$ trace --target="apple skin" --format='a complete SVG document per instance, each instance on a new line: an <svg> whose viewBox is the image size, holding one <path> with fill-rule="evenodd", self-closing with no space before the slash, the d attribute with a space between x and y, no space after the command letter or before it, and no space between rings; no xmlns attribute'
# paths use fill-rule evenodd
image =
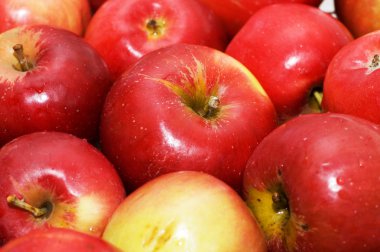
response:
<svg viewBox="0 0 380 252"><path fill-rule="evenodd" d="M92 48L80 37L66 30L54 28L43 25L32 25L15 28L0 34L0 135L0 146L18 136L37 131L50 130L67 132L93 141L98 137L98 126L105 97L112 83L108 69L106 64L97 52ZM23 44L24 52L34 64L33 69L26 71L21 71L14 69L18 62L13 53L12 47L19 43Z"/></svg>
<svg viewBox="0 0 380 252"><path fill-rule="evenodd" d="M380 94L380 77L379 64L380 60L379 56L380 46L380 32L376 31L358 38L347 45L338 52L332 60L328 68L324 82L324 87L322 103L322 107L326 111L349 114L364 118L380 125L380 116L379 112L380 108L379 98Z"/></svg>
<svg viewBox="0 0 380 252"><path fill-rule="evenodd" d="M379 126L363 119L349 115L329 113L302 115L293 119L280 126L269 134L254 151L245 171L244 176L244 197L262 227L264 222L268 224L267 228L263 228L267 241L269 251L343 251L347 252L356 251L377 251L380 246L380 220L379 209L380 171L379 167L380 159L380 130ZM291 218L282 222L272 221L277 218L281 219L281 213L271 210L265 212L265 205L271 209L276 209L272 196L276 191L284 194L287 201L287 207L282 214ZM262 219L267 214L267 220ZM266 205L265 199L269 199Z"/></svg>
<svg viewBox="0 0 380 252"><path fill-rule="evenodd" d="M100 6L108 0L89 0L90 5L93 11L93 12L97 11Z"/></svg>
<svg viewBox="0 0 380 252"><path fill-rule="evenodd" d="M137 252L141 251L192 252L219 252L223 251L234 252L257 252L266 251L265 242L263 235L254 218L242 199L235 191L222 181L208 174L194 171L182 171L163 175L143 185L127 197L114 212L104 232L102 238L122 250Z"/></svg>
<svg viewBox="0 0 380 252"><path fill-rule="evenodd" d="M256 1L248 0L238 0L240 1L232 0L199 0L215 12L217 15L223 22L226 27L231 38L235 35L254 13L260 9L271 4L280 3L289 3L293 2L311 5L316 7L321 4L322 0L260 0Z"/></svg>
<svg viewBox="0 0 380 252"><path fill-rule="evenodd" d="M3 252L52 252L50 251L59 252L65 252L69 251L82 252L122 252L100 238L88 235L74 230L62 228L48 228L50 229L33 231L23 236L10 241L0 249Z"/></svg>
<svg viewBox="0 0 380 252"><path fill-rule="evenodd" d="M133 190L156 176L173 171L186 170L203 171L214 175L238 190L241 186L241 173L252 151L262 139L278 125L274 106L260 85L251 73L240 63L224 53L205 46L185 44L177 44L151 52L143 57L116 81L107 96L102 116L100 130L100 141L103 151L119 171L127 190ZM219 97L220 104L216 113L209 117L201 115L211 96Z"/></svg>
<svg viewBox="0 0 380 252"><path fill-rule="evenodd" d="M262 8L255 13L228 45L226 53L234 57L245 65L257 78L273 102L282 121L286 120L301 113L307 104L310 94L315 87L321 86L329 63L338 50L352 40L352 36L346 28L337 20L321 10L312 6L287 3L289 4L275 4Z"/></svg>
<svg viewBox="0 0 380 252"><path fill-rule="evenodd" d="M380 0L363 0L359 1L355 0L334 0L335 9L338 19L343 23L344 23L354 36L355 37L359 37L366 34L380 29L380 21L378 17L380 12Z"/></svg>
<svg viewBox="0 0 380 252"><path fill-rule="evenodd" d="M35 229L41 230L51 227L69 228L100 237L113 211L125 197L125 191L122 183L115 169L102 153L86 141L69 134L60 132L37 132L18 137L7 144L0 149L0 244L24 235ZM35 217L30 213L9 203L7 199L11 194L37 208L50 204L51 208L46 215Z"/></svg>
<svg viewBox="0 0 380 252"><path fill-rule="evenodd" d="M227 44L227 35L219 19L215 16L213 12L195 0L132 0L126 1L122 0L106 1L92 18L85 35L86 41L94 47L102 56L108 64L114 80L122 74L130 65L138 60L142 56L147 53L166 46L178 43L200 44L215 48L220 50L224 50ZM152 32L147 23L151 20L155 20L159 28L157 33Z"/></svg>
<svg viewBox="0 0 380 252"><path fill-rule="evenodd" d="M68 30L79 35L83 35L86 28L91 18L91 11L90 6L87 0L35 0L31 1L19 0L2 0L0 6L0 33L18 26L37 24L44 24Z"/></svg>

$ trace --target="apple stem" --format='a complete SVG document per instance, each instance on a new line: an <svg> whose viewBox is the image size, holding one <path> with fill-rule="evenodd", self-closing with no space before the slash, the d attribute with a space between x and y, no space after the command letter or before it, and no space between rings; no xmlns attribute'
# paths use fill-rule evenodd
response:
<svg viewBox="0 0 380 252"><path fill-rule="evenodd" d="M11 205L27 211L33 214L34 217L40 217L48 213L48 209L44 207L42 208L38 208L31 205L25 202L24 199L19 199L14 195L9 195L7 198L7 202Z"/></svg>
<svg viewBox="0 0 380 252"><path fill-rule="evenodd" d="M278 192L274 192L272 196L273 208L276 212L278 212L284 210L288 208L288 202L286 196L283 194Z"/></svg>
<svg viewBox="0 0 380 252"><path fill-rule="evenodd" d="M209 118L215 116L215 115L218 110L220 105L220 101L218 97L214 96L210 96L208 102L205 107L204 110L205 111L204 116L205 118Z"/></svg>
<svg viewBox="0 0 380 252"><path fill-rule="evenodd" d="M20 70L24 72L29 70L32 68L32 64L27 60L27 58L24 53L23 46L22 44L17 44L13 46L14 53L13 54L17 59L21 68Z"/></svg>

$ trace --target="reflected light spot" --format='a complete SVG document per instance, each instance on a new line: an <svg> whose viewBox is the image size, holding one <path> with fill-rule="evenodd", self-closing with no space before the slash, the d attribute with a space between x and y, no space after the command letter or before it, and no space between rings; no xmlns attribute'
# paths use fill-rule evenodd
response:
<svg viewBox="0 0 380 252"><path fill-rule="evenodd" d="M26 99L27 103L40 103L40 104L44 103L49 100L49 95L48 97L47 93L43 92L41 93L36 93L31 96L27 97Z"/></svg>
<svg viewBox="0 0 380 252"><path fill-rule="evenodd" d="M165 124L161 122L160 124L160 128L165 141L168 145L174 148L179 148L181 145L181 141L174 136L170 130L166 128Z"/></svg>
<svg viewBox="0 0 380 252"><path fill-rule="evenodd" d="M291 69L293 67L299 62L300 58L297 56L290 56L285 62L284 64L286 69Z"/></svg>
<svg viewBox="0 0 380 252"><path fill-rule="evenodd" d="M336 192L340 191L342 187L337 183L337 178L335 177L329 177L328 180L328 185L329 189L333 192Z"/></svg>

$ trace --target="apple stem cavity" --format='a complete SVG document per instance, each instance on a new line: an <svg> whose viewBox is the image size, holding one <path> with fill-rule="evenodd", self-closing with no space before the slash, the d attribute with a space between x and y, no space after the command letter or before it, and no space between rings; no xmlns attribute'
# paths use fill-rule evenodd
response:
<svg viewBox="0 0 380 252"><path fill-rule="evenodd" d="M375 54L373 57L369 66L371 72L379 68L380 64L380 58L379 54Z"/></svg>
<svg viewBox="0 0 380 252"><path fill-rule="evenodd" d="M146 21L146 26L148 38L152 39L160 37L163 35L165 28L165 21L160 19L153 19L153 18Z"/></svg>
<svg viewBox="0 0 380 252"><path fill-rule="evenodd" d="M14 195L10 195L7 197L7 201L9 205L16 207L29 212L35 217L42 217L47 215L48 213L49 215L49 207L44 207L38 208L31 205L25 202L24 199L19 199Z"/></svg>
<svg viewBox="0 0 380 252"><path fill-rule="evenodd" d="M220 105L220 101L218 97L214 96L210 96L208 102L205 107L204 109L204 113L202 116L205 118L211 118L215 117L219 109Z"/></svg>
<svg viewBox="0 0 380 252"><path fill-rule="evenodd" d="M29 61L28 60L24 52L23 45L21 44L17 44L13 46L14 53L13 54L16 58L17 59L19 64L16 66L14 66L16 70L24 72L29 70L33 68L33 64Z"/></svg>

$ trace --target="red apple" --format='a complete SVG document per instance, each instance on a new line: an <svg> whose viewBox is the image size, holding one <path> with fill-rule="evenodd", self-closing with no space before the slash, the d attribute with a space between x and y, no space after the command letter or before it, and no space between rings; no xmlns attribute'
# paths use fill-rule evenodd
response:
<svg viewBox="0 0 380 252"><path fill-rule="evenodd" d="M28 233L33 230L54 227L60 227L73 229L96 236L100 236L111 215L115 209L125 197L124 187L115 169L102 153L85 141L69 134L57 132L38 132L22 136L13 140L0 149L0 244Z"/></svg>
<svg viewBox="0 0 380 252"><path fill-rule="evenodd" d="M341 23L330 15L317 8L305 5L304 4L274 4L263 8L256 12L228 45L226 53L241 61L257 78L275 105L278 113L282 120L286 120L302 112L307 105L310 94L321 86L328 66L332 58L340 48L352 40L350 33Z"/></svg>
<svg viewBox="0 0 380 252"><path fill-rule="evenodd" d="M376 31L356 39L340 50L335 56L329 65L324 84L324 94L322 102L323 109L327 111L350 114L361 117L374 122L380 124L380 56L380 31Z"/></svg>
<svg viewBox="0 0 380 252"><path fill-rule="evenodd" d="M380 217L379 213L380 205L380 168L380 126L359 118L343 114L323 113L302 115L287 122L273 131L263 140L255 150L248 164L244 174L244 189L246 201L255 215L265 234L269 251L315 251L356 252L377 251L380 247Z"/></svg>
<svg viewBox="0 0 380 252"><path fill-rule="evenodd" d="M223 22L227 29L230 36L233 37L256 11L263 7L273 4L278 3L289 3L293 2L306 4L318 7L323 0L254 0L256 1L248 0L238 0L240 1L232 0L199 0L215 12L217 15Z"/></svg>
<svg viewBox="0 0 380 252"><path fill-rule="evenodd" d="M109 88L112 84L106 64L95 50L88 45L83 39L70 32L64 30L41 25L34 25L15 28L0 34L0 146L12 139L23 134L44 130L64 131L91 140L97 138L97 129L104 100Z"/></svg>
<svg viewBox="0 0 380 252"><path fill-rule="evenodd" d="M19 0L1 0L0 9L0 33L18 26L36 24L44 24L68 30L80 35L84 34L84 32L91 18L91 13L90 6L87 0L35 0L31 1Z"/></svg>
<svg viewBox="0 0 380 252"><path fill-rule="evenodd" d="M123 73L130 65L138 60L142 56L147 53L163 47L181 42L183 43L200 44L223 50L227 43L225 31L221 24L212 11L201 4L196 0L131 0L127 1L123 0L113 0L105 3L95 14L91 20L85 35L85 39L99 52L109 65L114 80Z"/></svg>
<svg viewBox="0 0 380 252"><path fill-rule="evenodd" d="M347 27L352 33L356 38L363 35L380 29L380 22L379 18L380 8L380 0L363 0L359 1L355 0L335 0L335 9L338 17Z"/></svg>
<svg viewBox="0 0 380 252"><path fill-rule="evenodd" d="M235 191L226 184L212 176L201 172L186 171L167 174L159 177L145 184L127 197L114 212L102 236L105 240L124 251L171 251L176 252L181 251L194 252L205 251L209 252L214 251L243 252L266 251L264 236L245 203Z"/></svg>
<svg viewBox="0 0 380 252"><path fill-rule="evenodd" d="M115 82L106 100L101 122L101 145L104 152L119 170L127 188L132 190L158 175L179 170L194 170L207 172L223 180L236 189L241 187L241 173L252 151L261 140L265 136L276 126L276 114L272 103L255 78L242 64L220 51L200 45L178 44L151 52L142 58Z"/></svg>
<svg viewBox="0 0 380 252"><path fill-rule="evenodd" d="M61 228L51 228L41 231L34 231L21 237L12 240L0 249L3 252L65 252L69 251L82 252L116 252L120 251L105 241L100 238L88 235L74 230Z"/></svg>

